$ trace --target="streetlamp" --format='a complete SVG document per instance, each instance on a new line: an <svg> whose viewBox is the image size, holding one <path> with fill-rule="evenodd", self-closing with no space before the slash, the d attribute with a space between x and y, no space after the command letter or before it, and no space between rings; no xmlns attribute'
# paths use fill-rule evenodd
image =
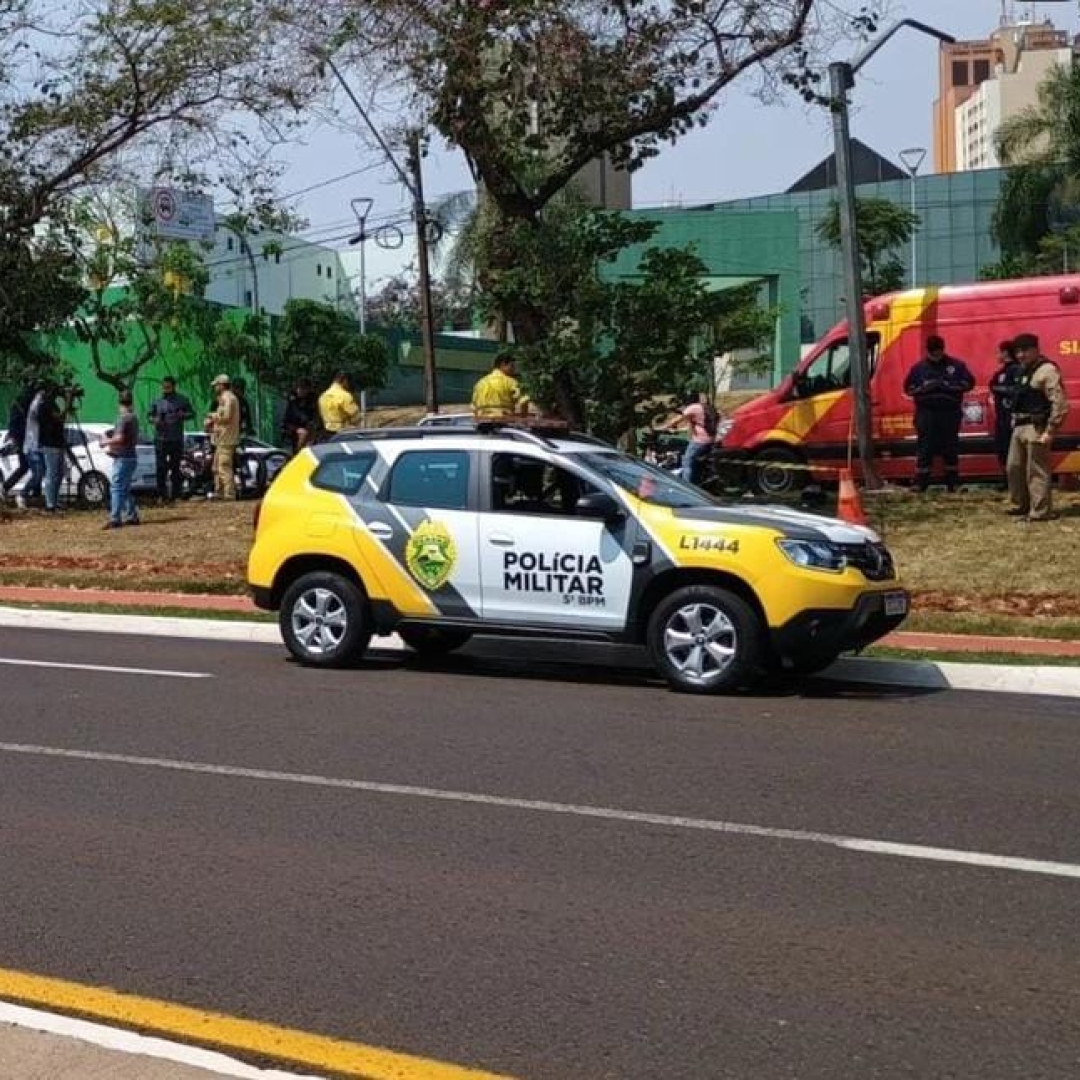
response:
<svg viewBox="0 0 1080 1080"><path fill-rule="evenodd" d="M912 226L910 247L911 251L910 256L911 288L917 287L918 282L917 259L917 236L918 228L914 221L916 213L916 177L919 169L926 156L927 151L924 147L901 149L899 156L910 176L910 208L913 220Z"/></svg>
<svg viewBox="0 0 1080 1080"><path fill-rule="evenodd" d="M830 89L829 104L832 114L842 256L844 267L852 389L854 398L856 439L864 486L871 489L880 487L880 479L876 471L871 418L870 377L867 354L863 287L856 218L856 207L848 112L848 93L854 86L854 75L902 27L909 26L943 42L954 42L954 37L914 19L902 19L872 42L851 62L835 62L829 65Z"/></svg>

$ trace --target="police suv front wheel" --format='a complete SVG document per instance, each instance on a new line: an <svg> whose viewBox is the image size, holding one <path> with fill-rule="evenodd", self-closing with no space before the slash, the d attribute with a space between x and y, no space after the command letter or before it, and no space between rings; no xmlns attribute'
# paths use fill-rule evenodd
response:
<svg viewBox="0 0 1080 1080"><path fill-rule="evenodd" d="M372 635L372 626L365 595L354 582L335 572L313 572L300 576L284 593L279 615L279 624L285 644L294 657L304 664L328 668L345 666L359 659L367 649Z"/></svg>
<svg viewBox="0 0 1080 1080"><path fill-rule="evenodd" d="M716 586L696 585L678 589L659 603L648 622L647 642L654 664L674 690L698 694L722 693L752 682L762 655L763 631L759 618L747 603L735 594Z"/></svg>

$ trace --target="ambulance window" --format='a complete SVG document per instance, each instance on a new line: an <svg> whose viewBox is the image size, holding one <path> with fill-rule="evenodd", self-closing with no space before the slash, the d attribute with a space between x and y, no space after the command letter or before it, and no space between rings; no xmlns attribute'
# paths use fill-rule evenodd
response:
<svg viewBox="0 0 1080 1080"><path fill-rule="evenodd" d="M595 488L569 471L540 459L514 453L495 453L491 460L491 507L493 511L503 513L562 515L573 515L578 500L586 491L593 492Z"/></svg>
<svg viewBox="0 0 1080 1080"><path fill-rule="evenodd" d="M851 359L849 344L845 338L832 343L825 351L820 354L798 378L797 383L798 396L807 397L848 388L851 381L850 363ZM875 333L867 336L869 366L872 372L875 369L879 336Z"/></svg>
<svg viewBox="0 0 1080 1080"><path fill-rule="evenodd" d="M399 505L448 509L466 509L468 504L470 459L467 451L442 450L438 451L416 451L403 453L395 462L390 478L387 501Z"/></svg>

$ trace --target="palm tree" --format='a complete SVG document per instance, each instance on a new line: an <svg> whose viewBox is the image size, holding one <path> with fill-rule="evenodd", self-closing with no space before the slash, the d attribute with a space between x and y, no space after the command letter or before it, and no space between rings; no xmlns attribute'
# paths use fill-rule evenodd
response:
<svg viewBox="0 0 1080 1080"><path fill-rule="evenodd" d="M1068 175L1080 178L1080 64L1069 68L1056 64L1037 89L1037 102L1004 121L995 136L995 143L999 158L1005 166L1029 165L1048 166L1065 166Z"/></svg>
<svg viewBox="0 0 1080 1080"><path fill-rule="evenodd" d="M993 220L994 235L1001 247L1004 265L1015 264L1024 273L1038 272L1039 247L1050 234L1065 231L1076 223L1080 200L1080 66L1067 67L1060 65L1053 67L1037 89L1037 102L1004 121L994 137L999 159L1008 169Z"/></svg>

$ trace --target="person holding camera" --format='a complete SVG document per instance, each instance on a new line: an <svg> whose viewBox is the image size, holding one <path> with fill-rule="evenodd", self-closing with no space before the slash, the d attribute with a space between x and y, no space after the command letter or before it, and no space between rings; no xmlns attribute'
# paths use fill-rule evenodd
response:
<svg viewBox="0 0 1080 1080"><path fill-rule="evenodd" d="M58 509L59 491L64 472L64 457L66 444L64 424L73 400L80 392L78 387L59 388L55 383L45 383L31 401L28 411L24 450L30 462L31 474L31 486L40 487L44 498L44 508L47 513L56 513Z"/></svg>
<svg viewBox="0 0 1080 1080"><path fill-rule="evenodd" d="M959 485L959 436L964 395L974 388L975 381L964 361L946 355L944 338L932 334L926 340L927 356L914 365L905 378L903 391L913 399L915 407L916 449L915 490L925 493L930 483L934 458L940 457L944 465L944 476L947 490L954 493Z"/></svg>

